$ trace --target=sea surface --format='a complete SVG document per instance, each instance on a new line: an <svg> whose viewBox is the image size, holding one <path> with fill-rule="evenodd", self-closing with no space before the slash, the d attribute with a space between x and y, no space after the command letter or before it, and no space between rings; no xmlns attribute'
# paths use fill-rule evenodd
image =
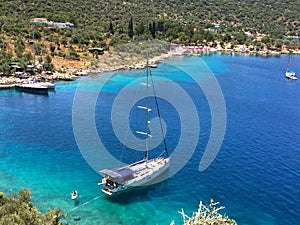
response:
<svg viewBox="0 0 300 225"><path fill-rule="evenodd" d="M68 217L63 223L73 225L80 224L84 225L119 224L125 225L142 224L146 225L169 224L173 221L177 224L182 224L182 217L178 212L183 208L188 215L197 210L200 200L207 204L213 199L226 207L220 212L236 220L238 224L251 225L291 225L298 224L300 220L300 81L289 81L284 76L289 56L267 57L242 55L236 56L216 54L198 57L177 57L164 61L151 71L159 87L156 91L158 95L165 93L158 98L167 143L171 158L177 146L181 146L180 151L184 153L185 149L192 149L191 157L183 157L184 163L174 160L172 168L181 165L177 172L168 179L158 184L137 188L111 198L105 197L97 183L102 180L97 171L108 161L96 161L96 167L83 156L93 145L95 137L89 135L90 123L96 127L97 138L101 140L103 151L109 152L119 163L130 163L143 158L144 153L127 145L130 141L130 134L144 142L143 138L137 135L134 130L142 130L145 123L143 114L135 109L137 105L142 105L144 99L129 99L121 104L113 105L124 89L130 94L140 88L139 82L146 72L142 70L122 71L85 77L73 82L57 82L56 91L44 96L18 92L14 90L0 90L0 190L7 195L15 193L24 188L30 188L33 202L44 214L51 205L55 208L61 207ZM224 137L218 134L222 144L216 156L205 170L199 171L199 164L213 132L212 125L215 120L213 104L222 103L222 98L225 103L225 113L217 114L226 126ZM218 102L212 102L214 98L208 98L206 86L199 86L197 79L201 81L213 81L219 85L215 92L218 96ZM82 120L87 119L86 126L79 130L73 125L78 122L74 110L80 114ZM300 76L300 56L292 56L292 67ZM79 193L78 201L71 201L70 194L75 188ZM150 157L160 153L161 144L149 153ZM129 115L123 115L121 107L130 107ZM125 120L130 129L118 129ZM83 101L74 108L76 101L83 96ZM120 140L116 132L123 133L125 138ZM81 135L88 144L80 144ZM192 107L186 107L187 100L191 100ZM112 162L111 168L120 166ZM189 114L196 109L196 115ZM193 71L192 76L185 71ZM155 106L151 98L150 106ZM175 85L170 87L167 81ZM132 100L135 106L129 105ZM208 69L210 74L204 73ZM185 128L190 125L191 129Z"/></svg>

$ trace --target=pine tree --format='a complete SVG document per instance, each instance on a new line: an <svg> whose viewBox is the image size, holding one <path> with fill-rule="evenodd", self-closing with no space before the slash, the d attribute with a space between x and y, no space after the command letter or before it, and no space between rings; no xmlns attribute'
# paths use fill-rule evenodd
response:
<svg viewBox="0 0 300 225"><path fill-rule="evenodd" d="M134 33L133 32L133 21L132 16L131 16L128 27L128 36L131 38L133 38Z"/></svg>
<svg viewBox="0 0 300 225"><path fill-rule="evenodd" d="M153 38L154 40L156 36L156 25L154 21L153 21L150 32L151 32L151 34Z"/></svg>
<svg viewBox="0 0 300 225"><path fill-rule="evenodd" d="M110 21L109 28L109 32L112 34L114 34L114 29L113 28L112 21Z"/></svg>

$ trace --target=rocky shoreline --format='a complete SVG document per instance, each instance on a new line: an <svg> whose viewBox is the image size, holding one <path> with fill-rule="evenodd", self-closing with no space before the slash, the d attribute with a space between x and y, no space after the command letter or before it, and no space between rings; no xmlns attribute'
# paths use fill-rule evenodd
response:
<svg viewBox="0 0 300 225"><path fill-rule="evenodd" d="M177 47L165 54L154 57L149 60L149 66L155 68L159 62L164 60L175 56L186 55L195 55L220 53L221 54L232 54L230 55L246 54L264 56L272 55L290 54L291 52L265 51L260 51L258 52L249 50L240 46L239 48L235 49L228 50L213 48L199 48L195 46L177 46ZM145 61L141 62L139 61L129 65L120 63L119 65L111 65L102 63L96 67L86 68L68 68L63 72L57 72L57 71L50 75L46 75L46 80L50 82L61 81L72 81L80 77L89 75L115 71L120 70L142 69L145 68ZM0 89L14 88L15 85L20 84L28 83L34 79L41 80L45 80L45 76L41 74L37 74L36 77L32 75L24 79L13 76L6 76L0 77ZM300 51L293 51L292 54L300 54Z"/></svg>
<svg viewBox="0 0 300 225"><path fill-rule="evenodd" d="M52 74L46 76L46 80L51 82L60 81L72 81L80 77L89 75L115 71L120 70L124 70L141 69L145 68L145 62L137 62L130 65L102 65L97 67L86 69L85 68L81 69L69 68L63 73L59 72L55 72ZM44 76L42 74L38 74L35 76L31 75L26 78L19 78L15 76L8 76L0 77L0 89L13 88L15 85L27 83L34 79L41 80L45 80ZM165 54L151 58L149 61L149 67L155 68L159 62L165 59L175 56L182 55L184 52L176 50L178 51L167 52L169 53Z"/></svg>

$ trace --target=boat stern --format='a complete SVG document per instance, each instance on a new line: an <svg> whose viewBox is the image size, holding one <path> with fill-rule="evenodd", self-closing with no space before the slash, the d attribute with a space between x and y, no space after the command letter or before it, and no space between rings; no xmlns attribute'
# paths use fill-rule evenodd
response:
<svg viewBox="0 0 300 225"><path fill-rule="evenodd" d="M109 189L104 187L103 189L102 187L102 192L110 196L114 193L114 192Z"/></svg>
<svg viewBox="0 0 300 225"><path fill-rule="evenodd" d="M110 196L114 193L116 193L118 190L118 184L115 182L109 179L109 177L104 177L101 182L102 183L98 183L99 187L101 185L103 185L102 192Z"/></svg>

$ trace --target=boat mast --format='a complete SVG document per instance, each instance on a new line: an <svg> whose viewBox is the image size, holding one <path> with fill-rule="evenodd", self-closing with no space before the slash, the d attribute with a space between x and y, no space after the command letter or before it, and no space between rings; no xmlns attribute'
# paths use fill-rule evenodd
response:
<svg viewBox="0 0 300 225"><path fill-rule="evenodd" d="M153 79L151 71L150 72L150 76L152 87L153 92L156 105L156 107L159 119L161 131L163 139L164 146L167 157L169 156L169 155L168 151L165 137L164 132L164 131L161 118L158 102L157 97L156 91L155 91Z"/></svg>
<svg viewBox="0 0 300 225"><path fill-rule="evenodd" d="M41 57L42 61L41 59L42 63L42 74L44 77L44 81L46 81L46 77L45 68L44 63L45 65L44 60L44 56L43 58L45 44L44 41L42 47Z"/></svg>
<svg viewBox="0 0 300 225"><path fill-rule="evenodd" d="M148 120L149 114L148 116L149 112L149 105L148 101L150 100L148 100L149 94L149 90L148 73L148 53L146 53L146 141L145 145L146 143L146 147L145 158L147 164L148 158L148 151L149 147L148 144L149 146L148 140L149 136L148 131L149 133L149 125Z"/></svg>
<svg viewBox="0 0 300 225"><path fill-rule="evenodd" d="M34 30L32 35L33 41L33 54L34 54L33 58L34 62L34 66L33 71L34 69L33 73L34 71L34 81L36 76L36 71L35 56L35 49L34 34Z"/></svg>

